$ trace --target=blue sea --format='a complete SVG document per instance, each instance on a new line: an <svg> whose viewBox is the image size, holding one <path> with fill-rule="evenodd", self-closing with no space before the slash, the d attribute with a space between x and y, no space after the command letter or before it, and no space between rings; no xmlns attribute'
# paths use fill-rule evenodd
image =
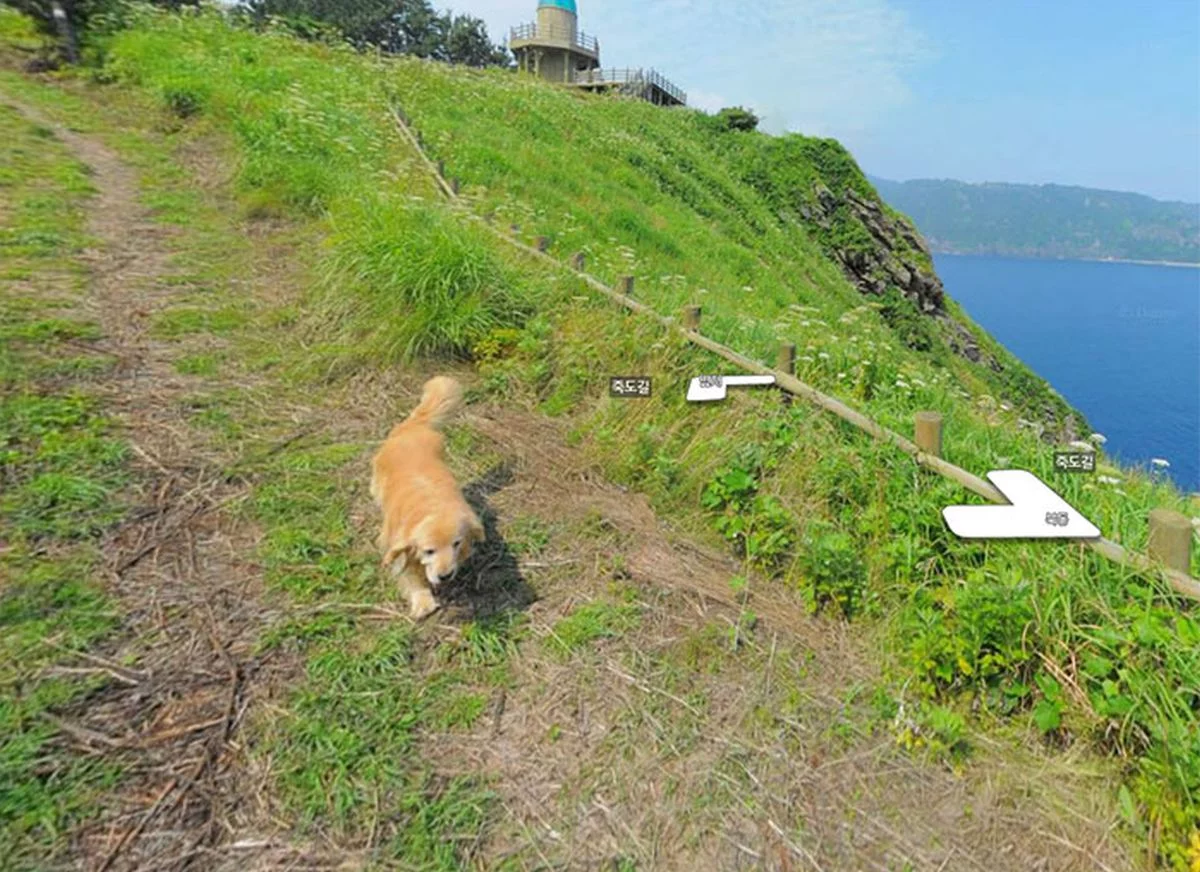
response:
<svg viewBox="0 0 1200 872"><path fill-rule="evenodd" d="M1125 464L1146 466L1153 457L1169 461L1168 473L1182 489L1200 492L1200 269L1127 263L1041 260L977 256L935 255L935 266L949 294L961 304L971 318L1039 374L1087 418L1093 429L1108 438L1104 450Z"/></svg>

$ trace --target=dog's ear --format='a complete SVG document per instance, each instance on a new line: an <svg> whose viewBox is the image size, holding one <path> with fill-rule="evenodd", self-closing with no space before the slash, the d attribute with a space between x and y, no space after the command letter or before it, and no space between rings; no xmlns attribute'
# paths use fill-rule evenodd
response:
<svg viewBox="0 0 1200 872"><path fill-rule="evenodd" d="M387 550L382 560L383 569L392 569L394 574L399 574L405 570L412 556L412 548L410 543L402 542L394 542Z"/></svg>
<svg viewBox="0 0 1200 872"><path fill-rule="evenodd" d="M472 512L469 517L469 528L471 540L477 543L481 543L485 541L486 537L486 532L484 526L476 514Z"/></svg>

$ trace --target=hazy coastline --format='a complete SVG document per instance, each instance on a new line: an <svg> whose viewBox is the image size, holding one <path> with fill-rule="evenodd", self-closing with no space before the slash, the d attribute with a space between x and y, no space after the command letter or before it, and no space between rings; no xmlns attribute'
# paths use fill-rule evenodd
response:
<svg viewBox="0 0 1200 872"><path fill-rule="evenodd" d="M996 252L966 252L934 247L931 252L935 255L945 255L971 257L997 257L1031 261L1056 262L1133 264L1140 265L1200 269L1200 262L1191 262L1114 258L1085 258L1063 257L1049 257Z"/></svg>

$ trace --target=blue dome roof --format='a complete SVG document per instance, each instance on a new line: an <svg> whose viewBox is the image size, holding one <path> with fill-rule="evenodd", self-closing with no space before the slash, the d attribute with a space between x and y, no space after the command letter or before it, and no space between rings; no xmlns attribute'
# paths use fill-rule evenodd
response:
<svg viewBox="0 0 1200 872"><path fill-rule="evenodd" d="M574 0L539 0L539 7L554 7L563 9L573 14L578 14Z"/></svg>

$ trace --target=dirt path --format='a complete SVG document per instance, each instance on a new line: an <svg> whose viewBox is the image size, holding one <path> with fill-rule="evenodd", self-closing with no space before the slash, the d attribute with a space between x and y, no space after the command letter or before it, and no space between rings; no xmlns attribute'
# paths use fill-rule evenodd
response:
<svg viewBox="0 0 1200 872"><path fill-rule="evenodd" d="M477 587L511 590L500 576L515 572L528 587L524 608L538 637L615 582L634 585L642 618L637 628L601 642L587 661L555 659L528 645L517 655L513 685L496 698L495 713L468 732L436 737L429 755L448 776L476 770L492 775L502 810L479 867L591 869L624 857L643 869L960 869L999 870L1125 868L1108 832L1072 794L1088 790L1088 780L1048 757L1012 761L1008 746L985 747L964 777L897 752L891 735L858 731L870 702L854 693L877 677L868 643L843 626L809 617L797 597L755 581L748 602L739 604L728 583L739 567L723 554L691 544L658 518L644 499L604 481L550 421L533 414L484 404L470 408L462 421L503 461L503 476L476 477L495 540L474 574ZM86 307L105 332L96 347L121 361L102 391L138 458L139 505L106 545L107 573L125 612L126 642L106 659L136 664L71 716L73 742L116 757L130 774L98 819L78 835L77 853L87 869L210 869L334 868L340 856L357 869L371 845L290 845L290 822L276 819L261 782L242 754L247 713L274 686L296 678L296 664L279 655L259 657L254 644L279 615L254 563L255 531L226 509L245 496L247 485L222 474L179 409L204 380L179 374L173 365L184 345L155 339L147 326L177 293L169 283L172 231L151 220L140 198L138 174L100 144L20 106L27 118L50 128L95 171L89 230L100 245L86 256L92 277ZM337 415L289 407L276 413L316 422L325 438L371 441L391 422L360 410L394 408L419 388L422 372L356 386L357 402ZM592 531L550 540L538 555L501 563L517 520L534 517L557 529ZM419 631L429 648L478 610L451 608ZM726 641L744 604L760 621L731 647ZM359 521L368 542L372 513L364 497ZM379 402L365 402L363 390L377 391Z"/></svg>
<svg viewBox="0 0 1200 872"><path fill-rule="evenodd" d="M130 774L119 791L109 796L102 815L77 835L76 854L86 869L166 869L187 867L224 836L218 822L229 817L244 800L233 763L239 730L254 690L272 666L255 658L252 646L271 616L262 603L256 569L245 556L253 553L252 531L233 523L220 508L238 499L245 487L229 481L201 454L180 409L180 399L196 387L197 379L178 374L172 365L180 347L152 339L147 326L175 291L162 280L169 270L171 229L153 222L142 204L137 173L96 140L75 133L28 106L13 104L28 120L48 128L89 166L97 193L90 205L87 230L98 244L82 256L91 276L82 312L103 327L93 349L116 358L116 368L98 387L106 407L117 418L133 451L138 492L133 510L104 544L105 573L124 614L122 648L102 653L106 661L137 664L117 671L121 677L69 716L70 739L82 753L105 753Z"/></svg>
<svg viewBox="0 0 1200 872"><path fill-rule="evenodd" d="M963 776L900 753L890 731L867 735L859 730L872 703L854 693L879 677L869 641L844 624L809 616L798 595L754 579L745 598L734 595L728 580L742 571L735 560L680 537L652 511L645 498L604 481L551 422L518 412L488 406L474 409L465 420L510 460L513 483L496 494L492 506L503 517L533 512L565 522L602 518L624 557L620 577L637 585L643 618L637 630L602 647L598 662L566 664L532 654L521 657L518 686L504 698L504 715L460 742L449 740L439 750L446 761L467 759L495 776L510 820L511 850L534 868L603 868L604 861L633 857L639 869L963 869L967 870L1124 869L1126 863L1105 828L1089 817L1089 779L1065 761L1031 755L1017 760L1006 745L985 742ZM538 556L546 570L529 574L540 595L529 614L544 629L603 589L614 575L578 568L605 564L605 543L573 539ZM760 619L733 656L726 641L744 607Z"/></svg>

